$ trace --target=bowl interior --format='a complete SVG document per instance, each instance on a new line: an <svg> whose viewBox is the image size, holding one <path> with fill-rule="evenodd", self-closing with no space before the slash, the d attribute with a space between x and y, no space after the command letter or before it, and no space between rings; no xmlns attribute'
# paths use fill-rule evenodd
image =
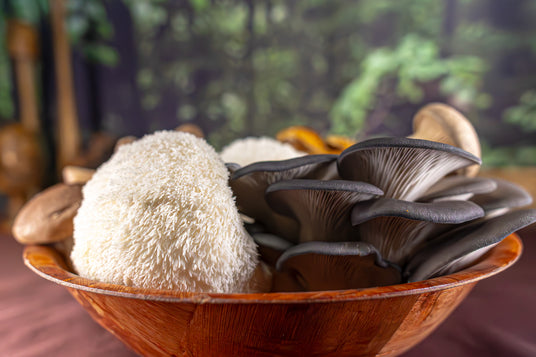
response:
<svg viewBox="0 0 536 357"><path fill-rule="evenodd" d="M222 294L216 293L202 293L182 292L170 290L146 289L103 283L81 277L73 273L69 268L65 258L60 252L51 246L31 245L25 247L23 255L25 264L38 275L53 282L69 288L108 295L119 296L136 299L163 301L187 301L209 303L246 303L305 302L339 301L381 298L417 294L450 288L461 285L472 283L496 274L511 266L520 257L522 250L522 244L520 239L515 233L507 237L474 264L459 272L423 281L381 287L353 290L287 293Z"/></svg>

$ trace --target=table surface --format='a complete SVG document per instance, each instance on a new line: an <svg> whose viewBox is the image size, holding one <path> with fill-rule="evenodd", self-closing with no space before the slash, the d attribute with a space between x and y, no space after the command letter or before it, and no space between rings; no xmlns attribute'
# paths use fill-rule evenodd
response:
<svg viewBox="0 0 536 357"><path fill-rule="evenodd" d="M22 261L22 247L7 234L0 234L0 356L105 356L128 357L137 356L112 335L95 322L64 288L39 277L25 267ZM519 232L525 247L522 257L515 265L502 273L478 283L471 293L445 322L423 342L402 357L435 356L480 356L506 356L511 357L536 356L536 226Z"/></svg>

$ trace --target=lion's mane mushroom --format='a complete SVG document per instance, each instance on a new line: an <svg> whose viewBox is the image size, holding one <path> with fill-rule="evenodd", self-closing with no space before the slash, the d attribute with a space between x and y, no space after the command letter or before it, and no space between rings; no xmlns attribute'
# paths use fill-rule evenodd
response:
<svg viewBox="0 0 536 357"><path fill-rule="evenodd" d="M291 247L280 256L276 264L277 271L274 276L274 289L278 291L310 291L351 289L364 288L397 284L401 282L401 273L398 267L392 265L385 261L373 246L364 242L317 242L304 243Z"/></svg>
<svg viewBox="0 0 536 357"><path fill-rule="evenodd" d="M258 259L255 244L243 227L228 184L228 171L216 151L203 140L186 133L166 131L148 135L128 145L121 146L109 161L100 166L91 179L83 188L83 201L74 221L74 245L71 256L74 268L82 276L104 282L139 287L204 292L247 292L252 290L252 280L258 267Z"/></svg>
<svg viewBox="0 0 536 357"><path fill-rule="evenodd" d="M479 158L481 157L481 150L478 136L473 126L465 116L451 106L440 103L431 103L420 109L415 115L413 121L413 128L414 132L409 138L421 139L440 142L461 148ZM472 177L477 175L479 169L479 165L474 165L458 169L459 174Z"/></svg>
<svg viewBox="0 0 536 357"><path fill-rule="evenodd" d="M296 179L280 181L271 185L267 188L265 196L268 203L276 212L291 217L300 223L299 242L318 241L344 241L357 240L358 232L352 226L350 219L351 208L355 203L382 196L383 192L378 188L370 184L362 182L338 180L323 181L319 180Z"/></svg>
<svg viewBox="0 0 536 357"><path fill-rule="evenodd" d="M536 222L536 209L526 209L509 212L503 215L464 224L433 239L416 254L405 267L404 275L410 283L456 272L470 265L476 261L508 235L531 224Z"/></svg>
<svg viewBox="0 0 536 357"><path fill-rule="evenodd" d="M456 147L438 142L417 139L389 138L372 139L355 144L341 153L338 159L339 174L343 179L368 182L382 189L387 197L411 201L415 200L439 180L451 172L473 164L480 164L481 160L470 153Z"/></svg>
<svg viewBox="0 0 536 357"><path fill-rule="evenodd" d="M238 139L232 142L223 148L220 154L224 162L234 163L245 166L254 162L290 159L306 155L307 153L297 150L289 144L280 142L274 139L267 137L246 137L248 138Z"/></svg>
<svg viewBox="0 0 536 357"><path fill-rule="evenodd" d="M443 201L432 203L421 203L385 198L361 202L353 206L351 218L353 225L359 227L360 239L375 246L383 257L389 261L402 267L424 243L429 238L444 231L453 225L477 219L483 216L484 212L480 207L473 203L465 201Z"/></svg>

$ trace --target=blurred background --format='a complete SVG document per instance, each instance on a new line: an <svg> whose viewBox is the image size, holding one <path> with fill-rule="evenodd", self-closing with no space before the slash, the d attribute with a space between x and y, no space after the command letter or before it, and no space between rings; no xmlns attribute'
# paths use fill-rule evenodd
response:
<svg viewBox="0 0 536 357"><path fill-rule="evenodd" d="M36 140L39 153L32 156L44 172L41 181L32 183L36 190L57 180L58 167L67 162L95 167L108 155L115 139L128 135L140 136L161 129L172 129L184 123L194 123L203 130L208 141L218 149L234 139L247 136L273 135L290 125L305 125L323 134L341 134L357 139L376 136L405 136L412 132L412 117L423 104L435 101L445 102L457 108L471 120L482 140L484 166L529 166L536 163L536 1L530 0L177 0L0 0L0 126L0 150L19 145L23 140L12 142L17 135L33 137L27 145ZM14 191L0 177L0 189L6 196ZM25 123L23 132L13 130L13 124ZM11 156L2 154L2 163Z"/></svg>

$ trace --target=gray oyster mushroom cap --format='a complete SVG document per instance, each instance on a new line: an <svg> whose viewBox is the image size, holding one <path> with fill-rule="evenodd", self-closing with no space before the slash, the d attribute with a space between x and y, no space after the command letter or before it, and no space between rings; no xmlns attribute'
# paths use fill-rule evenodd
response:
<svg viewBox="0 0 536 357"><path fill-rule="evenodd" d="M483 208L487 216L492 216L500 214L512 209L522 207L532 203L532 197L525 189L509 181L498 179L493 179L496 183L497 186L495 190L491 192L473 196L470 200Z"/></svg>
<svg viewBox="0 0 536 357"><path fill-rule="evenodd" d="M284 239L273 234L267 233L256 233L252 235L253 239L257 245L260 256L263 261L271 266L275 266L276 262L283 252L292 247L294 244Z"/></svg>
<svg viewBox="0 0 536 357"><path fill-rule="evenodd" d="M404 273L410 283L452 273L471 265L507 236L531 224L536 222L536 209L527 209L508 212L501 216L481 220L463 225L438 237L430 242L412 258L405 268Z"/></svg>
<svg viewBox="0 0 536 357"><path fill-rule="evenodd" d="M387 198L378 199L357 203L353 208L351 218L353 225L358 227L361 240L372 244L377 248L384 258L402 267L414 253L419 250L426 241L449 229L454 225L480 218L485 214L477 204L465 201L443 201L431 203L422 203L398 200Z"/></svg>
<svg viewBox="0 0 536 357"><path fill-rule="evenodd" d="M456 224L483 217L484 213L483 209L473 202L465 201L444 201L427 203L407 201L381 197L375 200L360 202L355 204L352 210L352 224L357 225L374 218L385 216L392 216L415 220L422 220L436 223L451 224Z"/></svg>
<svg viewBox="0 0 536 357"><path fill-rule="evenodd" d="M497 187L497 183L494 179L479 177L453 176L447 176L439 181L427 190L418 200L421 202L434 202L442 200L467 200L477 194L485 194L494 191Z"/></svg>
<svg viewBox="0 0 536 357"><path fill-rule="evenodd" d="M463 167L481 163L480 159L472 154L456 147L442 143L418 139L402 138L379 138L360 142L348 148L339 155L338 166L340 176L344 179L368 182L382 189L387 197L411 201L415 200L419 197L444 176Z"/></svg>
<svg viewBox="0 0 536 357"><path fill-rule="evenodd" d="M247 216L255 219L255 221L263 224L274 233L284 238L297 240L299 224L294 220L285 216L278 214L271 209L266 202L264 196L266 190L269 185L282 180L298 178L330 179L336 176L336 155L308 155L288 160L257 162L238 169L231 174L229 184L236 198L236 203L240 212Z"/></svg>
<svg viewBox="0 0 536 357"><path fill-rule="evenodd" d="M242 166L236 163L228 162L226 162L225 165L228 170L230 175L231 175L236 171L242 167Z"/></svg>
<svg viewBox="0 0 536 357"><path fill-rule="evenodd" d="M399 268L383 260L377 250L370 244L363 242L308 242L294 246L283 253L278 260L276 266L277 271L274 277L274 291L310 291L356 289L397 284L401 282L401 277Z"/></svg>
<svg viewBox="0 0 536 357"><path fill-rule="evenodd" d="M300 223L299 239L300 243L311 241L342 241L357 240L357 232L352 226L350 219L350 213L353 205L360 201L368 200L384 195L380 189L368 183L351 181L337 180L322 181L318 180L296 179L280 181L267 187L265 198L269 205L274 211L294 219Z"/></svg>

